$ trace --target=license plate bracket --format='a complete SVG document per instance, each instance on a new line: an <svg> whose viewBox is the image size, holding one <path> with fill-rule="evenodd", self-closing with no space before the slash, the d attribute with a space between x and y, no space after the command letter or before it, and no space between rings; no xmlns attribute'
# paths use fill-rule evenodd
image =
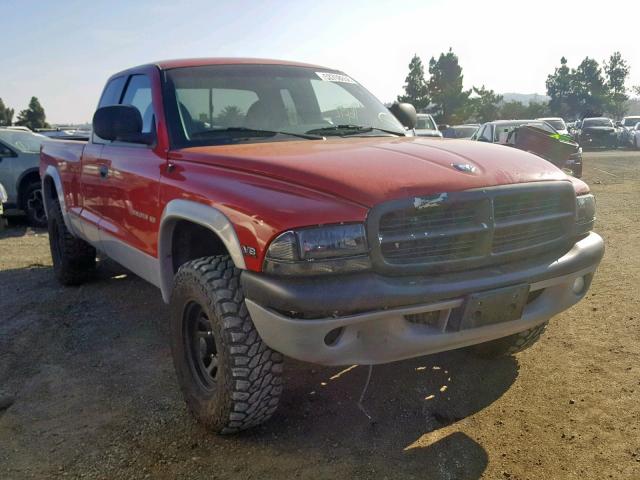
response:
<svg viewBox="0 0 640 480"><path fill-rule="evenodd" d="M475 328L495 324L502 323L519 319L522 315L527 302L529 287L528 283L519 285L513 286L472 294L467 297L464 306L460 326L460 330Z"/></svg>

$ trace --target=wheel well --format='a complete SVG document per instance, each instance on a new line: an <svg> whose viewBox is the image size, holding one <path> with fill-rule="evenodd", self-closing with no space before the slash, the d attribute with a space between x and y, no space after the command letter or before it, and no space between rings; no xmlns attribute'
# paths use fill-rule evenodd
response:
<svg viewBox="0 0 640 480"><path fill-rule="evenodd" d="M27 187L32 183L40 182L40 177L39 172L36 170L28 173L19 181L18 190L19 207L24 210L26 199L25 195Z"/></svg>
<svg viewBox="0 0 640 480"><path fill-rule="evenodd" d="M210 229L189 221L183 220L179 220L174 227L172 237L171 250L173 273L177 272L178 268L185 263L198 258L210 256L224 255L228 254L226 247L219 237Z"/></svg>

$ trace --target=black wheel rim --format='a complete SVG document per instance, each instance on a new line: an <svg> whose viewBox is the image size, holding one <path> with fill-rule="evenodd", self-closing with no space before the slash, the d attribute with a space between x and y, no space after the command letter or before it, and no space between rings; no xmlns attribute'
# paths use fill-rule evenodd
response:
<svg viewBox="0 0 640 480"><path fill-rule="evenodd" d="M29 212L29 216L37 223L42 224L45 222L46 217L41 189L36 189L31 191L27 200L27 211Z"/></svg>
<svg viewBox="0 0 640 480"><path fill-rule="evenodd" d="M183 335L185 351L193 376L202 389L210 392L215 389L218 370L218 355L211 321L202 307L197 303L193 301L188 303L184 311L183 318Z"/></svg>

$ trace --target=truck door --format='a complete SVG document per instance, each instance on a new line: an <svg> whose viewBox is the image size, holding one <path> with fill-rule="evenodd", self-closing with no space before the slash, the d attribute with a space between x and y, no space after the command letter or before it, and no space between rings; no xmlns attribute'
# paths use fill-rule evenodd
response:
<svg viewBox="0 0 640 480"><path fill-rule="evenodd" d="M99 224L109 208L107 201L109 195L105 195L105 190L109 188L107 180L109 164L102 159L102 150L106 141L94 133L84 149L81 162L81 195L77 205L81 219L80 226L86 238L92 243L102 249L99 233ZM127 76L112 78L107 84L98 105L98 108L118 104L122 95ZM73 207L70 212L75 213Z"/></svg>
<svg viewBox="0 0 640 480"><path fill-rule="evenodd" d="M152 146L127 142L113 141L104 144L100 157L100 165L103 175L103 187L101 191L101 215L100 228L101 242L107 254L117 260L127 256L127 263L136 262L129 257L137 254L130 246L155 258L157 251L157 236L161 212L159 208L159 183L161 168L166 162L166 156L157 154ZM143 133L155 133L155 111L152 98L150 77L143 74L135 74L128 77L120 103L134 106L140 111L143 121Z"/></svg>

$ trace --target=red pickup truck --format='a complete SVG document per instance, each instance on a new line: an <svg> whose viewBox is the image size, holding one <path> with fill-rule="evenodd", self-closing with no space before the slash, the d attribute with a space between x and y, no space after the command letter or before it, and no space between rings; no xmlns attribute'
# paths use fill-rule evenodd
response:
<svg viewBox="0 0 640 480"><path fill-rule="evenodd" d="M592 231L596 205L587 185L533 154L490 144L411 136L416 111L407 105L384 106L356 81L342 72L307 64L245 59L200 59L158 62L117 73L108 80L93 119L93 136L88 142L48 140L41 150L41 168L55 276L66 286L81 283L92 273L98 250L158 287L171 309L172 352L178 379L190 411L216 432L230 433L259 424L274 414L280 396L283 355L324 365L378 364L464 347L492 357L524 350L539 337L550 318L583 298L603 254L603 240Z"/></svg>

